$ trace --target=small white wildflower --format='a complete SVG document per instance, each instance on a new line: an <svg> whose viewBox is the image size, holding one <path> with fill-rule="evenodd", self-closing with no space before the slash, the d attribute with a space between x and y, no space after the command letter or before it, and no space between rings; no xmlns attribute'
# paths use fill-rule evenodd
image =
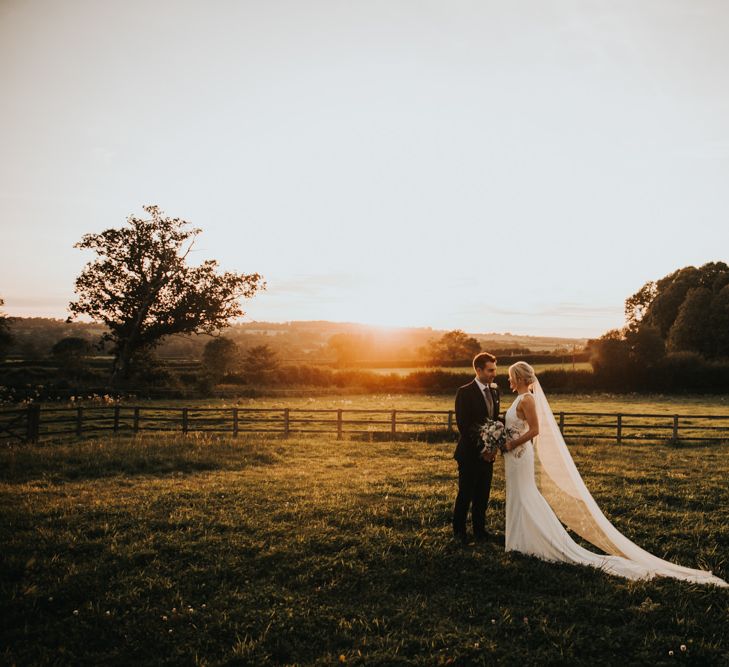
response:
<svg viewBox="0 0 729 667"><path fill-rule="evenodd" d="M79 615L79 611L80 610L76 609L73 612L74 617Z"/></svg>
<svg viewBox="0 0 729 667"><path fill-rule="evenodd" d="M494 624L496 624L496 620L495 619L491 619L491 623Z"/></svg>
<svg viewBox="0 0 729 667"><path fill-rule="evenodd" d="M165 622L169 619L168 618L166 615L162 615L161 618L163 622Z"/></svg>
<svg viewBox="0 0 729 667"><path fill-rule="evenodd" d="M682 652L686 652L687 650L687 646L685 644L681 644L683 645L680 645L680 651Z"/></svg>
<svg viewBox="0 0 729 667"><path fill-rule="evenodd" d="M111 613L108 609L105 613L105 616L109 617L111 614Z"/></svg>
<svg viewBox="0 0 729 667"><path fill-rule="evenodd" d="M673 650L669 650L668 654L669 656L673 656L674 655L674 651Z"/></svg>

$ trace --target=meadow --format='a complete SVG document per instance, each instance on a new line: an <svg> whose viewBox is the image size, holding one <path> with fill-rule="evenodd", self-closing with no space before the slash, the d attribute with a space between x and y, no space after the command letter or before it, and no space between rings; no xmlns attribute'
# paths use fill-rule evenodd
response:
<svg viewBox="0 0 729 667"><path fill-rule="evenodd" d="M503 551L504 503L502 466L497 462L488 522L497 539L463 548L450 539L450 513L456 486L451 443L337 441L332 438L276 438L145 434L135 438L110 438L7 447L0 449L2 661L7 664L160 664L172 665L351 664L385 665L476 664L538 665L567 664L720 665L729 661L729 591L668 580L629 582L587 568L551 564ZM620 530L649 551L683 565L710 569L723 578L729 577L729 460L725 446L605 445L573 445L574 458L597 502Z"/></svg>
<svg viewBox="0 0 729 667"><path fill-rule="evenodd" d="M367 368L368 371L379 374L393 374L405 376L411 373L421 371L419 372L439 371L457 374L469 374L474 372L472 366L467 365L459 367L448 366L440 367L427 366L417 367ZM540 373L545 370L577 370L592 371L592 365L588 362L581 361L576 363L568 362L540 363L531 364L536 372Z"/></svg>
<svg viewBox="0 0 729 667"><path fill-rule="evenodd" d="M131 405L212 408L224 409L233 407L314 409L431 410L447 411L454 409L454 395L447 394L390 393L359 393L297 389L289 391L279 391L276 395L258 397L234 396L223 398L199 398L144 400L128 398L121 401L120 405ZM552 410L600 412L653 412L669 414L729 414L729 394L709 395L627 394L593 393L589 394L554 394L548 397ZM94 400L58 401L48 402L47 406L69 407L80 405L100 405L104 402L98 397ZM508 409L515 395L510 393L501 393L501 409Z"/></svg>

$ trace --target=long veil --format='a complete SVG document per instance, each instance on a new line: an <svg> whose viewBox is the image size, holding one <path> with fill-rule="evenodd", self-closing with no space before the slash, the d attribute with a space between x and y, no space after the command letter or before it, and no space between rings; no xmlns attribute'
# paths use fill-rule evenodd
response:
<svg viewBox="0 0 729 667"><path fill-rule="evenodd" d="M655 574L705 584L713 584L724 587L729 586L725 581L709 572L680 566L661 559L640 548L617 530L604 515L586 487L573 461L539 381L534 384L534 395L539 423L539 435L535 440L535 478L540 491L562 523L586 540L608 554L622 557L643 566Z"/></svg>

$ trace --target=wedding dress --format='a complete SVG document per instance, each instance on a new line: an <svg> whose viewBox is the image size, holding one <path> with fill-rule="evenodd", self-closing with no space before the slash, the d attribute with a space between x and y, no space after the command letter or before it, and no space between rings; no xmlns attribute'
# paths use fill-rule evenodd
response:
<svg viewBox="0 0 729 667"><path fill-rule="evenodd" d="M506 503L506 524L505 539L506 551L517 551L547 560L595 567L611 574L633 579L647 579L656 576L666 576L697 583L727 587L727 583L710 572L680 566L661 559L643 550L620 533L602 513L586 487L572 459L539 382L534 385L534 396L539 423L539 436L504 455ZM528 430L528 424L517 416L517 407L526 394L520 394L506 412L506 427L512 429L514 439ZM591 552L575 542L562 524L569 528L608 555Z"/></svg>

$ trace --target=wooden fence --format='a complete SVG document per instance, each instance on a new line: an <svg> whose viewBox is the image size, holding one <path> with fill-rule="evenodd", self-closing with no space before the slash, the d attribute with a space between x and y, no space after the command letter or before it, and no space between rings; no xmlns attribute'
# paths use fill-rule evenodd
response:
<svg viewBox="0 0 729 667"><path fill-rule="evenodd" d="M338 440L346 436L367 436L378 439L417 437L452 439L456 435L455 415L452 410L313 409L299 408L214 408L111 405L99 406L57 407L32 403L25 408L0 410L0 442L27 442L108 433L119 434L133 434L142 432L209 433L227 433L234 436L244 433L266 433L287 437L294 434L309 434L336 435ZM729 442L729 415L674 415L645 413L556 412L555 417L567 441L574 440L641 441L659 442L678 441Z"/></svg>

